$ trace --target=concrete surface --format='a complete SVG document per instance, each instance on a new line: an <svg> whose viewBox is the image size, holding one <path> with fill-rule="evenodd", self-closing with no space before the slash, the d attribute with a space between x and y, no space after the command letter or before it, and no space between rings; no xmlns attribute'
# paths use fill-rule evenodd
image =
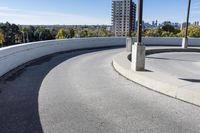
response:
<svg viewBox="0 0 200 133"><path fill-rule="evenodd" d="M199 90L200 82L200 74L199 69L200 71L200 64L199 66L200 60L200 53L192 52L186 52L188 53L183 52L175 53L177 52L169 53L164 53L149 55L146 58L146 71L142 72L135 72L131 70L131 62L126 57L130 54L128 53L124 52L114 57L113 62L113 64L116 70L121 74L131 80L149 88L156 91L175 98L180 99L184 101L189 102L193 104L200 105L200 94ZM171 49L171 51L175 50L180 51L176 49ZM189 49L189 51L191 51L194 49ZM153 49L153 54L156 50L155 51ZM199 49L195 50L193 51L197 51ZM160 50L158 49L157 49L158 52ZM148 54L148 49L147 52Z"/></svg>
<svg viewBox="0 0 200 133"><path fill-rule="evenodd" d="M64 51L78 50L82 49L95 48L105 47L116 46L125 46L126 44L126 38L122 37L100 37L96 38L86 38L58 40L43 41L30 43L16 45L3 48L0 48L0 64L4 64L5 65L0 65L0 76L1 76L13 69L25 63L38 58L51 54ZM179 45L181 48L181 39L183 38L169 38L151 37L149 38L143 38L144 44L147 45L168 45L172 46ZM189 38L189 44L192 45L200 45L200 39ZM136 40L136 38L132 38L134 43Z"/></svg>
<svg viewBox="0 0 200 133"><path fill-rule="evenodd" d="M58 52L76 50L94 48L108 47L117 46L125 46L125 38L108 37L106 38L90 38L72 39L58 40L42 41L30 43L16 45L3 48L0 48L0 64L4 64L0 66L0 76L1 76L13 69L25 63L30 61L47 55L56 53Z"/></svg>
<svg viewBox="0 0 200 133"><path fill-rule="evenodd" d="M188 38L186 37L185 36L182 40L182 48L188 48Z"/></svg>
<svg viewBox="0 0 200 133"><path fill-rule="evenodd" d="M133 71L144 71L145 69L145 63L146 49L144 45L144 44L136 42L133 46L132 49L132 58L131 67Z"/></svg>
<svg viewBox="0 0 200 133"><path fill-rule="evenodd" d="M134 43L132 37L127 37L126 40L126 51L128 52L132 52L132 46Z"/></svg>
<svg viewBox="0 0 200 133"><path fill-rule="evenodd" d="M1 82L2 93L0 93L0 132L3 133L88 133L171 133L198 133L200 130L200 108L196 106L156 93L147 89L124 78L116 72L114 70L111 63L114 56L126 49L112 49L114 50L96 51L82 51L63 54L47 58L31 65Z"/></svg>

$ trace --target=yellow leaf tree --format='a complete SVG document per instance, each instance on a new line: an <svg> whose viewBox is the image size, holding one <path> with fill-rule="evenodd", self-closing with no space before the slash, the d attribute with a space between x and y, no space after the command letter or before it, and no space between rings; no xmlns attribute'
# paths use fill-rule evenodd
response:
<svg viewBox="0 0 200 133"><path fill-rule="evenodd" d="M5 37L3 33L1 31L0 34L0 43L2 47L5 41Z"/></svg>
<svg viewBox="0 0 200 133"><path fill-rule="evenodd" d="M56 39L65 39L67 37L67 33L66 32L62 27L58 32L56 36Z"/></svg>

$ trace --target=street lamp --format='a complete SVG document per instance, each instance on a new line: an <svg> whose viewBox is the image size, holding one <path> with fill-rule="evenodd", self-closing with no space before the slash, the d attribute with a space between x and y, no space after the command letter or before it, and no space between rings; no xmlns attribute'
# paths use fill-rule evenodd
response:
<svg viewBox="0 0 200 133"><path fill-rule="evenodd" d="M132 65L131 67L133 71L144 71L145 69L145 47L143 43L142 42L142 35L143 19L143 0L139 0L138 5L138 22L137 37L137 42L135 42L134 46L133 44L132 53Z"/></svg>
<svg viewBox="0 0 200 133"><path fill-rule="evenodd" d="M191 4L191 0L188 0L188 9L187 14L186 27L185 35L182 42L182 46L183 48L187 48L188 46L188 32L189 22L190 12Z"/></svg>

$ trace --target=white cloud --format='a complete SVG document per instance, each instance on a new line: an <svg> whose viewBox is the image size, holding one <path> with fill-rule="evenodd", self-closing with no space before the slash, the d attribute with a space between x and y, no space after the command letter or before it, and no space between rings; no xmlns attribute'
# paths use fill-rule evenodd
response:
<svg viewBox="0 0 200 133"><path fill-rule="evenodd" d="M108 20L95 17L87 16L83 16L75 14L68 14L57 12L31 11L16 9L14 9L6 7L0 7L0 20L3 20L3 22L10 21L8 22L19 24L30 24L34 25L41 24L39 25L54 24L61 24L74 25L78 25L91 24L89 25L98 24L110 24L110 20L108 18Z"/></svg>

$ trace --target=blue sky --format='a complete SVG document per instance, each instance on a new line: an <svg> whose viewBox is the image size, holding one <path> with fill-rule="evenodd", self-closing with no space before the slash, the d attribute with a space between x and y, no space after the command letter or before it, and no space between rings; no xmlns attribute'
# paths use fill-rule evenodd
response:
<svg viewBox="0 0 200 133"><path fill-rule="evenodd" d="M12 23L23 24L65 24L69 25L78 24L111 24L111 6L112 0L0 0L0 22L4 22L8 21ZM168 20L175 22L181 22L185 21L186 13L187 6L188 0L144 0L144 21L150 22L157 19L160 22ZM200 0L192 0L191 21L200 21ZM138 0L133 0L137 3Z"/></svg>

